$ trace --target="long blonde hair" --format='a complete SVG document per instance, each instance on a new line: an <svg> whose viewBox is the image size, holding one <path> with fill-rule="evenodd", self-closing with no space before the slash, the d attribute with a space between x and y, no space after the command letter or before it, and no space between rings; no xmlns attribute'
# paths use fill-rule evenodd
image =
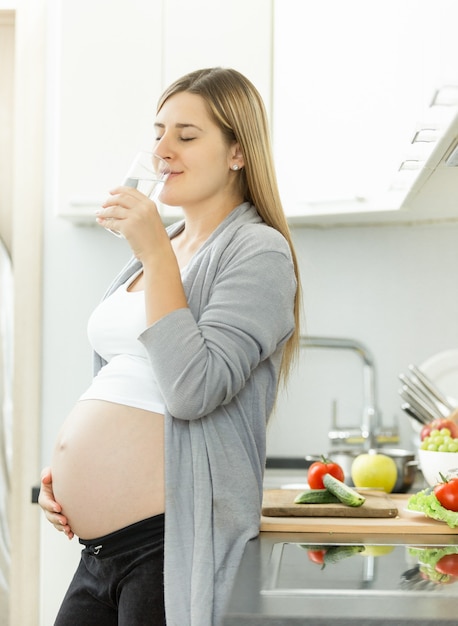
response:
<svg viewBox="0 0 458 626"><path fill-rule="evenodd" d="M216 67L194 71L180 78L167 88L158 101L157 110L159 112L166 100L176 93L187 92L199 95L204 99L214 120L230 143L238 142L244 158L244 166L239 173L240 190L244 200L252 203L265 223L279 231L285 238L290 246L297 283L297 288L294 305L295 329L285 347L280 373L280 379L285 382L299 351L301 292L297 259L290 231L280 198L274 165L268 121L264 103L258 91L248 79L236 70Z"/></svg>

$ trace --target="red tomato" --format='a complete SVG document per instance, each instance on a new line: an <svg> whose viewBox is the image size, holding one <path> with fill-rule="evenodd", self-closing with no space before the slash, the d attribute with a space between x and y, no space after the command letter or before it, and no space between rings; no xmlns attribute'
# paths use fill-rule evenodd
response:
<svg viewBox="0 0 458 626"><path fill-rule="evenodd" d="M436 430L441 430L444 428L449 428L452 438L458 438L458 424L452 420L445 418L437 419L425 425L422 429L420 433L420 438L422 442L426 437L430 435L431 430L438 429Z"/></svg>
<svg viewBox="0 0 458 626"><path fill-rule="evenodd" d="M338 464L333 462L323 456L321 461L317 461L311 464L308 471L307 481L311 489L323 489L324 488L323 478L325 474L330 474L342 482L344 481L344 473L342 467Z"/></svg>
<svg viewBox="0 0 458 626"><path fill-rule="evenodd" d="M436 571L442 574L449 575L449 576L458 577L458 554L447 554L440 558L435 567Z"/></svg>
<svg viewBox="0 0 458 626"><path fill-rule="evenodd" d="M323 565L324 561L324 557L326 553L326 550L308 550L308 556L310 560L314 563L321 565Z"/></svg>
<svg viewBox="0 0 458 626"><path fill-rule="evenodd" d="M452 478L445 482L439 483L434 489L434 493L437 499L442 506L447 509L458 513L458 478Z"/></svg>
<svg viewBox="0 0 458 626"><path fill-rule="evenodd" d="M429 436L432 429L431 424L427 424L423 426L420 432L420 437L421 441L423 441Z"/></svg>

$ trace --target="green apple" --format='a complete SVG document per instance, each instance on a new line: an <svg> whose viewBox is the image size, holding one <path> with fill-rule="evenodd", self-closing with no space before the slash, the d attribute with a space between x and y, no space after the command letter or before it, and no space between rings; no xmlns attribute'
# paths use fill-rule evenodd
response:
<svg viewBox="0 0 458 626"><path fill-rule="evenodd" d="M379 453L366 453L358 456L353 460L351 471L351 475L353 482L356 487L373 488L380 488L389 494L393 489L397 479L397 469L395 461L389 456Z"/></svg>
<svg viewBox="0 0 458 626"><path fill-rule="evenodd" d="M370 556L379 557L390 553L394 550L394 546L390 545L366 545L364 551L360 554L363 556Z"/></svg>

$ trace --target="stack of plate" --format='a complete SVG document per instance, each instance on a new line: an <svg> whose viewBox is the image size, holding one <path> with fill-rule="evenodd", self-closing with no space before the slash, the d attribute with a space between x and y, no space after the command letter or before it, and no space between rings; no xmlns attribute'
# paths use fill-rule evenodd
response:
<svg viewBox="0 0 458 626"><path fill-rule="evenodd" d="M417 368L413 365L409 366L409 375L399 374L404 386L398 391L404 401L402 408L411 418L412 427L417 436L418 436L424 424L440 417L448 417L453 414L457 415L458 399L458 350L447 350L434 355L428 359ZM432 390L437 392L437 397L418 379L426 376L425 383L430 383Z"/></svg>

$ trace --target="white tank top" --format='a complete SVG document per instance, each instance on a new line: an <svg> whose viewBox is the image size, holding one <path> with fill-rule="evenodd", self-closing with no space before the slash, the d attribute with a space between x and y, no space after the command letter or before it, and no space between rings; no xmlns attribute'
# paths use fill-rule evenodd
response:
<svg viewBox="0 0 458 626"><path fill-rule="evenodd" d="M140 270L97 306L88 321L88 336L93 349L107 362L96 375L87 391L81 396L79 400L96 399L103 400L163 414L165 409L163 399L159 389L146 351L137 337L147 328L144 297L144 291L128 291L128 287L142 271Z"/></svg>

